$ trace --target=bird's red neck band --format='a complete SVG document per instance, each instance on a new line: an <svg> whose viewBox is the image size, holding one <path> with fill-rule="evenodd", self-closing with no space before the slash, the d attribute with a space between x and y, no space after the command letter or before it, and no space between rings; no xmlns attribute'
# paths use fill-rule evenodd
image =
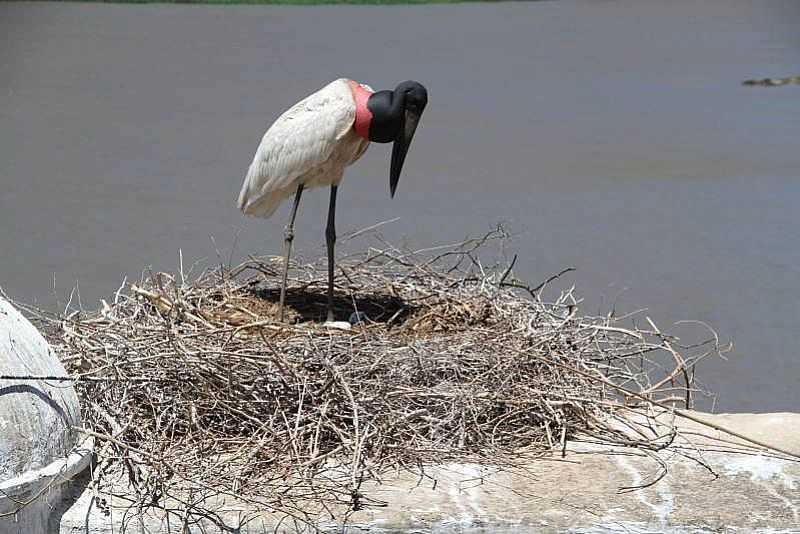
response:
<svg viewBox="0 0 800 534"><path fill-rule="evenodd" d="M369 130L371 121L373 116L371 111L367 108L367 102L369 98L373 93L354 80L348 80L354 99L356 106L356 112L354 126L356 133L363 138L369 140Z"/></svg>

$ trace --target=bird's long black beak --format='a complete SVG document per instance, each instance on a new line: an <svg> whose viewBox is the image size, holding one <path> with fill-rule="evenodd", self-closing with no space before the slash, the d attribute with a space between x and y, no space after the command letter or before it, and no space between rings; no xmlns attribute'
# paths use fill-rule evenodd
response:
<svg viewBox="0 0 800 534"><path fill-rule="evenodd" d="M404 123L399 135L394 141L391 159L390 176L390 194L393 199L398 184L401 172L407 152L422 114L409 110L405 110Z"/></svg>

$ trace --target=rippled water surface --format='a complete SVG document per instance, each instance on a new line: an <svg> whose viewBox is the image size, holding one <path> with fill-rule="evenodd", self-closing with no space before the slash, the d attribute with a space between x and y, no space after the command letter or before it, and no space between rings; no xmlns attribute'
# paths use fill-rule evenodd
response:
<svg viewBox="0 0 800 534"><path fill-rule="evenodd" d="M737 0L642 2L632 0L485 4L409 7L305 7L54 4L0 3L0 285L13 297L54 308L77 282L83 307L91 307L145 267L175 269L180 248L186 258L217 259L213 239L226 256L235 240L234 255L279 251L287 207L271 221L245 220L233 206L244 172L263 131L282 110L332 79L345 75L382 88L413 77L429 86L430 101L394 201L388 195L388 147L375 145L348 174L339 197L339 234L399 216L381 229L388 240L421 247L478 235L502 220L517 234L511 250L520 253L516 274L537 281L570 265L579 269L565 284L577 283L589 311L645 308L664 328L683 318L710 322L737 346L727 362L709 361L700 369L707 385L719 393L717 410L800 410L799 304L800 300L800 86L750 88L739 85L744 78L800 75L800 7L793 1L742 2ZM304 195L295 243L307 256L322 253L327 192L313 191Z"/></svg>

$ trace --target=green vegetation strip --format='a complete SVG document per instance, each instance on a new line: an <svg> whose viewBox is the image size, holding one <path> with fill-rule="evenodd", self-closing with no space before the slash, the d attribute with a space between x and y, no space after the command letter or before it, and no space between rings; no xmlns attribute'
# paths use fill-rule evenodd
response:
<svg viewBox="0 0 800 534"><path fill-rule="evenodd" d="M169 4L248 4L271 5L408 5L431 4L478 3L495 3L506 0L109 0L57 0L64 2L72 1L97 3L142 4L158 3Z"/></svg>

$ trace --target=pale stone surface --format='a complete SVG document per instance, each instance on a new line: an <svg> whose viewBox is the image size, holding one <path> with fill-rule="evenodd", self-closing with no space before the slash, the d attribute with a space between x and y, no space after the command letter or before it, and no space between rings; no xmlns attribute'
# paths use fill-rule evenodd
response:
<svg viewBox="0 0 800 534"><path fill-rule="evenodd" d="M93 452L93 439L89 438L73 449L66 457L57 459L40 469L27 471L18 477L0 483L0 534L44 534L59 531L62 513L73 505L76 497L86 488L88 481L88 467L91 461Z"/></svg>
<svg viewBox="0 0 800 534"><path fill-rule="evenodd" d="M77 446L78 434L72 429L72 425L80 425L80 411L77 397L71 382L48 379L23 379L10 377L67 377L65 370L44 339L32 324L7 301L0 296L0 377L0 406L0 534L43 534L58 530L61 513L73 503L69 497L70 491L84 487L76 478L90 463L93 444L91 438Z"/></svg>
<svg viewBox="0 0 800 534"><path fill-rule="evenodd" d="M80 424L80 412L77 396L70 382L38 380L5 380L0 380L0 481L4 481L28 471L44 467L56 458L65 456L76 443L77 437L69 427ZM0 376L41 376L66 377L67 373L47 342L31 323L6 300L0 297Z"/></svg>
<svg viewBox="0 0 800 534"><path fill-rule="evenodd" d="M800 533L800 460L767 453L755 454L742 448L736 440L692 422L676 421L683 433L666 449L657 453L570 442L564 458L557 454L549 460L530 461L525 468L512 471L478 465L456 464L427 467L425 479L408 473L385 479L382 487L364 487L366 493L388 505L354 513L346 532L483 533L526 532L625 533L736 533L743 532ZM711 415L692 413L718 424L800 454L800 413ZM120 532L122 510L105 516L89 508L90 497L87 493L64 517L61 532L81 532L85 524L91 532ZM244 533L272 532L276 518L262 514L240 530ZM152 532L167 532L165 519L147 515L144 526ZM653 480L662 468L659 461L668 467L668 472L658 483L646 488L624 490ZM341 526L320 521L317 526L324 532L341 532ZM229 507L227 517L230 526L236 525L237 510ZM279 531L294 532L299 531L285 522ZM129 524L129 532L139 532L138 520ZM668 414L660 418L667 426L672 422ZM175 533L180 531L173 518L171 525ZM207 525L208 532L218 531Z"/></svg>

